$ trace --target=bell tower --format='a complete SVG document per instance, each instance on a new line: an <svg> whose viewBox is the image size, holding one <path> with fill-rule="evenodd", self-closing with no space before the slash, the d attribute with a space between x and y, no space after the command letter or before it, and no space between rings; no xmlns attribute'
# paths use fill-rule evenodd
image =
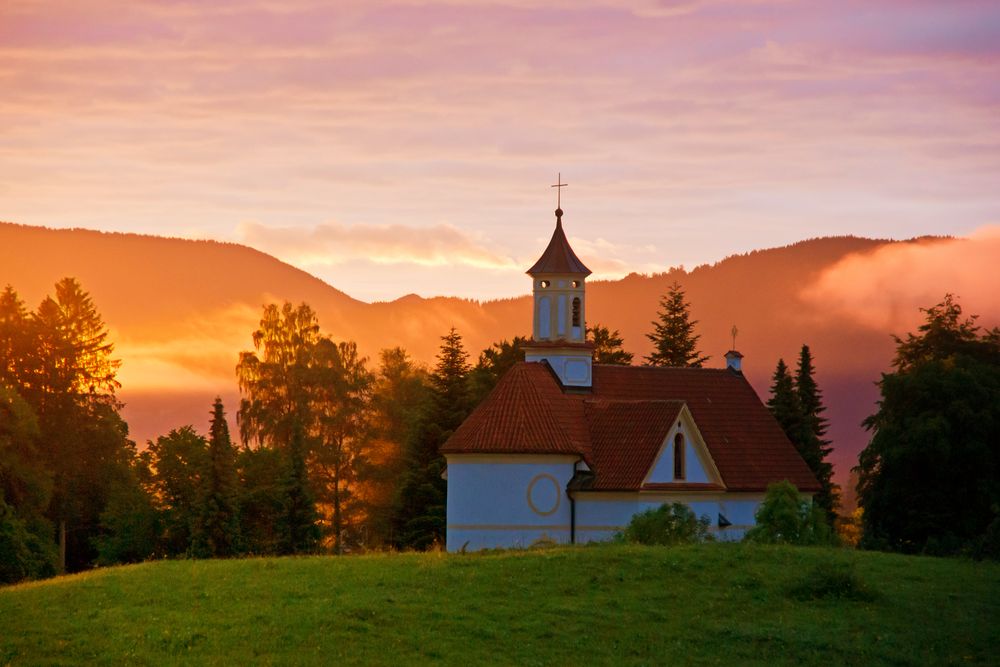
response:
<svg viewBox="0 0 1000 667"><path fill-rule="evenodd" d="M531 342L525 347L526 361L532 362L547 361L565 386L589 388L592 384L592 346L586 342L586 301L585 280L592 273L574 253L568 242L562 226L562 208L556 208L556 228L549 243L539 260L527 272L533 279L533 330Z"/></svg>

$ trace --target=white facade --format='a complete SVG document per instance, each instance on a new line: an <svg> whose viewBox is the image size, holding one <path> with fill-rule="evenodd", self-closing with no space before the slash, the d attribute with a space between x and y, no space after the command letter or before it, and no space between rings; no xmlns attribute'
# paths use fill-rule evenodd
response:
<svg viewBox="0 0 1000 667"><path fill-rule="evenodd" d="M660 487L631 492L613 492L593 490L568 491L567 487L578 467L587 465L577 456L510 454L452 454L448 456L447 549L453 551L495 548L526 548L540 542L573 543L608 540L624 528L635 514L668 503L680 502L688 505L697 516L708 516L712 533L720 540L739 540L754 523L754 515L763 498L763 493L726 493L721 477L688 410L684 405L675 424L669 431L642 485L702 485L715 487L702 490L687 488L671 489ZM675 448L683 445L683 475L675 477ZM719 527L720 517L731 525Z"/></svg>

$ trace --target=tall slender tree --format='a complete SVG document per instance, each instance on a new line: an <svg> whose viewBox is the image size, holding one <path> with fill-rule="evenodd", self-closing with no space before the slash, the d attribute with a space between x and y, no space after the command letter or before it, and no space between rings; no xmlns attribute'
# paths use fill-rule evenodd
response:
<svg viewBox="0 0 1000 667"><path fill-rule="evenodd" d="M773 377L770 391L771 395L767 402L767 406L770 410L787 436L801 453L801 435L803 431L803 412L795 387L794 381L784 360L779 358Z"/></svg>
<svg viewBox="0 0 1000 667"><path fill-rule="evenodd" d="M623 349L623 339L617 329L612 331L608 327L598 324L587 328L587 332L594 347L593 356L593 362L597 364L622 365L631 365L633 358L633 354Z"/></svg>
<svg viewBox="0 0 1000 667"><path fill-rule="evenodd" d="M836 511L839 504L839 488L832 482L833 466L826 458L832 451L829 440L824 439L829 421L821 415L826 409L822 401L822 394L814 378L815 371L809 346L803 343L800 353L795 375L795 389L801 411L802 429L800 452L821 485L821 491L814 496L814 504L824 511L828 523L832 525L837 515Z"/></svg>
<svg viewBox="0 0 1000 667"><path fill-rule="evenodd" d="M394 522L394 542L401 547L424 549L444 542L447 485L441 476L445 468L445 462L439 451L440 447L467 416L472 407L468 379L470 368L462 340L456 329L452 328L442 341L435 368L431 376L431 398L414 434L408 443L406 461L407 467L395 505Z"/></svg>
<svg viewBox="0 0 1000 667"><path fill-rule="evenodd" d="M349 523L355 523L360 509L355 493L359 475L365 469L366 449L370 440L369 407L374 379L367 367L367 359L359 355L354 342L334 343L325 337L318 340L316 356L319 379L315 388L315 409L317 418L318 440L315 450L315 458L321 499L332 505L331 529L334 552L340 555L344 550L345 533Z"/></svg>
<svg viewBox="0 0 1000 667"><path fill-rule="evenodd" d="M699 322L690 319L689 310L690 304L685 301L685 293L678 282L674 282L670 287L667 294L660 299L660 309L657 314L657 320L652 322L654 331L646 336L653 344L654 350L646 359L648 364L654 366L701 367L710 357L702 355L697 346L700 336L694 333L695 325Z"/></svg>
<svg viewBox="0 0 1000 667"><path fill-rule="evenodd" d="M206 468L202 476L202 488L200 492L200 506L193 533L192 548L193 554L200 557L232 557L241 551L241 537L238 495L239 491L236 467L236 453L232 443L221 397L216 397L213 405L208 444Z"/></svg>
<svg viewBox="0 0 1000 667"><path fill-rule="evenodd" d="M472 394L470 399L473 404L477 404L483 400L497 384L502 376L517 363L524 360L524 345L528 343L527 337L515 336L511 341L503 340L490 346L481 352L476 366L471 370L469 380Z"/></svg>
<svg viewBox="0 0 1000 667"><path fill-rule="evenodd" d="M241 438L248 446L273 447L283 454L283 473L278 483L281 496L275 536L277 549L283 553L314 550L318 539L318 516L308 474L307 461L317 442L316 414L314 408L316 379L316 348L320 335L316 315L306 303L296 307L287 302L280 308L273 304L265 306L260 326L252 335L255 350L242 352L236 370L242 397L237 417Z"/></svg>

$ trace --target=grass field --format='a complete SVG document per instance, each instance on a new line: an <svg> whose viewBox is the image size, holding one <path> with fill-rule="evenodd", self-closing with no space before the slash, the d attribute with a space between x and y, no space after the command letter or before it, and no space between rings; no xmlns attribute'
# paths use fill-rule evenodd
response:
<svg viewBox="0 0 1000 667"><path fill-rule="evenodd" d="M418 554L211 561L167 561L115 568L0 589L0 664L166 664L416 664L749 664L960 664L1000 662L1000 565L838 550L711 544L670 548L608 546L470 555ZM818 580L833 585L832 592L807 584Z"/></svg>

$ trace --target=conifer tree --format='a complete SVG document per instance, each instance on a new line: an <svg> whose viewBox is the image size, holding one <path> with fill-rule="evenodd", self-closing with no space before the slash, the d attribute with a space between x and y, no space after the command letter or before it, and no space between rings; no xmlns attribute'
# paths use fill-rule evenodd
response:
<svg viewBox="0 0 1000 667"><path fill-rule="evenodd" d="M423 549L444 542L445 532L447 484L441 476L445 468L445 461L438 450L471 411L468 356L463 346L461 337L453 326L448 335L443 336L437 363L431 377L431 398L407 446L406 469L395 505L394 528L394 542L400 547Z"/></svg>
<svg viewBox="0 0 1000 667"><path fill-rule="evenodd" d="M320 533L315 502L309 483L305 457L304 435L300 425L291 424L291 442L285 457L286 469L282 479L283 495L282 511L279 515L277 528L279 553L286 555L290 554L307 553L315 550L319 542Z"/></svg>
<svg viewBox="0 0 1000 667"><path fill-rule="evenodd" d="M208 444L207 469L203 474L199 513L193 533L192 553L199 557L229 557L239 553L241 544L238 492L238 482L236 468L236 453L232 443L221 397L216 397L213 406Z"/></svg>
<svg viewBox="0 0 1000 667"><path fill-rule="evenodd" d="M670 287L668 293L661 298L657 321L652 322L655 331L645 336L655 345L652 354L646 357L648 364L654 366L701 367L710 357L701 355L697 348L697 343L700 337L693 332L698 320L689 320L689 310L690 304L685 301L685 294L679 283L675 282Z"/></svg>
<svg viewBox="0 0 1000 667"><path fill-rule="evenodd" d="M833 465L825 459L832 451L829 441L823 438L827 430L828 420L821 415L826 409L822 402L822 395L814 377L814 368L810 348L803 343L800 354L795 376L795 390L801 412L802 428L800 452L821 485L821 491L813 497L815 504L824 511L828 523L832 525L836 517L836 509L838 505L839 489L832 481Z"/></svg>
<svg viewBox="0 0 1000 667"><path fill-rule="evenodd" d="M783 359L779 359L773 376L770 390L771 396L767 402L768 407L785 433L801 454L801 435L803 431L803 425L802 410L792 377L786 364Z"/></svg>
<svg viewBox="0 0 1000 667"><path fill-rule="evenodd" d="M596 324L586 329L594 346L593 355L593 363L615 365L630 365L633 359L633 354L623 349L623 339L618 330L611 331L608 327Z"/></svg>

